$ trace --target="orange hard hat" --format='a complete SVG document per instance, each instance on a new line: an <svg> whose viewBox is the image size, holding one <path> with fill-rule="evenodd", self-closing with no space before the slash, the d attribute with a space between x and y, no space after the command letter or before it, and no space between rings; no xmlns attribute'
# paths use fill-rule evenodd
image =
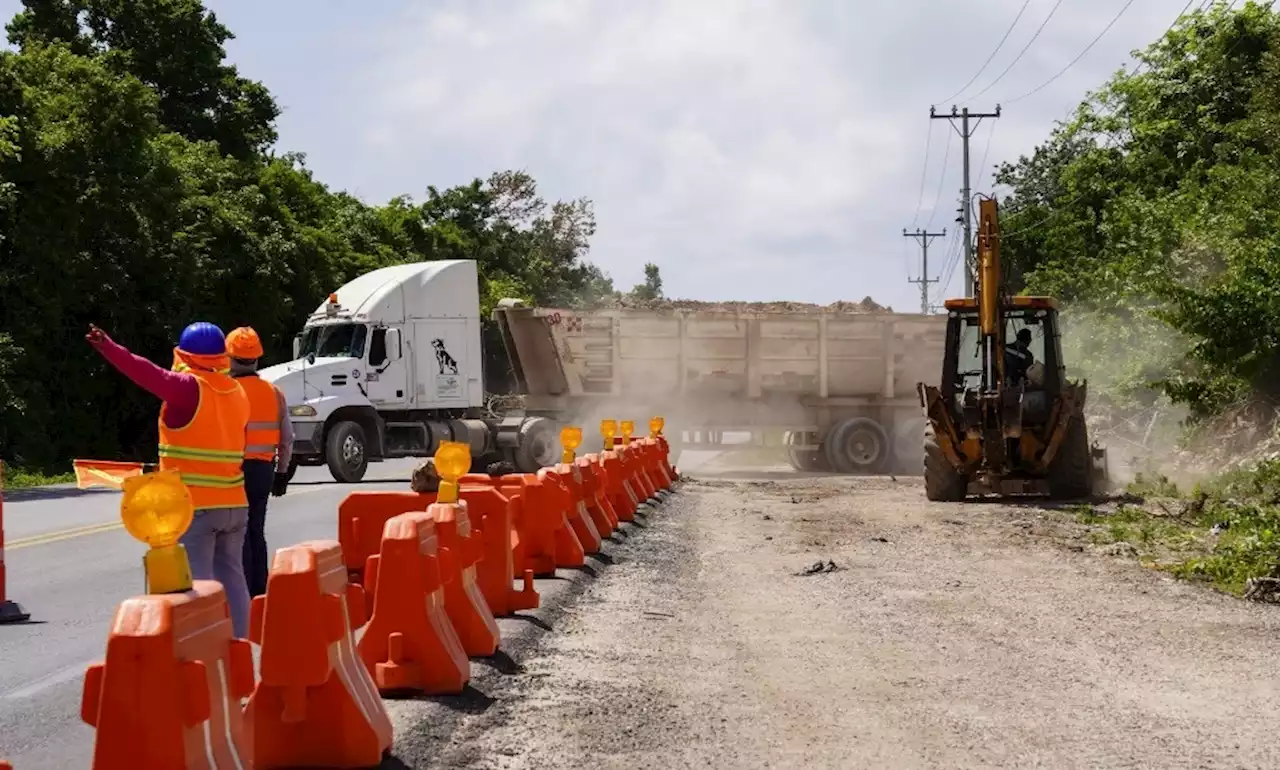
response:
<svg viewBox="0 0 1280 770"><path fill-rule="evenodd" d="M231 331L226 338L226 354L233 358L244 359L259 359L265 354L258 335L255 330L250 327L240 327Z"/></svg>

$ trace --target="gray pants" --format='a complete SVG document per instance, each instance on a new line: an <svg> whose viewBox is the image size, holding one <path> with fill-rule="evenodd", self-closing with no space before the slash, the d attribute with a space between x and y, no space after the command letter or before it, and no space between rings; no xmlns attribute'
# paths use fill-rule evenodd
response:
<svg viewBox="0 0 1280 770"><path fill-rule="evenodd" d="M180 540L187 552L194 580L218 580L223 586L229 606L234 636L247 639L250 601L243 564L243 546L248 522L248 507L197 511L191 526Z"/></svg>

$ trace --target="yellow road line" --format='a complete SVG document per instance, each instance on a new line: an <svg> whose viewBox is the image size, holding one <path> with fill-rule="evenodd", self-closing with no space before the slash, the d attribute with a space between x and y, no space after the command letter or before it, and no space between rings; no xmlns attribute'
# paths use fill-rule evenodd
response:
<svg viewBox="0 0 1280 770"><path fill-rule="evenodd" d="M124 528L120 521L111 521L102 523L37 535L19 539L7 541L5 545L5 550L11 550L56 542L64 540Z"/></svg>
<svg viewBox="0 0 1280 770"><path fill-rule="evenodd" d="M47 533L6 541L3 546L7 550L12 550L46 544L123 528L122 523L117 520ZM321 486L317 487L291 490L288 495L297 495L322 491L327 487Z"/></svg>

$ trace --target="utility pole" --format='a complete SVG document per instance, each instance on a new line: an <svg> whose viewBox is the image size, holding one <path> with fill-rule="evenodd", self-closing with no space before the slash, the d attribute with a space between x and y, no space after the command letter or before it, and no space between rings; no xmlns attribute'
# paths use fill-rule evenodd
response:
<svg viewBox="0 0 1280 770"><path fill-rule="evenodd" d="M911 283L918 283L921 288L921 312L926 315L930 313L930 306L928 298L928 290L929 284L936 283L940 280L938 278L930 279L928 269L928 246L932 239L939 237L945 237L946 233L945 227L940 233L930 233L919 228L913 233L909 233L904 227L902 236L915 239L920 243L922 251L922 267L920 279L907 279Z"/></svg>
<svg viewBox="0 0 1280 770"><path fill-rule="evenodd" d="M963 173L962 210L964 233L965 296L970 297L974 294L972 222L970 200L972 192L970 188L970 166L969 141L983 118L1000 118L1002 109L997 105L994 113L972 113L967 107L959 110L953 105L951 114L938 115L934 106L930 108L930 119L946 119L962 138L963 146ZM955 126L957 118L961 121L959 129ZM977 121L970 124L971 119Z"/></svg>

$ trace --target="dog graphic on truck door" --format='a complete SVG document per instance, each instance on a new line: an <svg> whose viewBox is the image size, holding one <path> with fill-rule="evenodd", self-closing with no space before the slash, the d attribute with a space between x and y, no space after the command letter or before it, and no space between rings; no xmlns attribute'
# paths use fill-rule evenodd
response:
<svg viewBox="0 0 1280 770"><path fill-rule="evenodd" d="M458 374L458 367L457 362L446 349L444 341L440 337L432 340L432 345L438 365L439 374Z"/></svg>

